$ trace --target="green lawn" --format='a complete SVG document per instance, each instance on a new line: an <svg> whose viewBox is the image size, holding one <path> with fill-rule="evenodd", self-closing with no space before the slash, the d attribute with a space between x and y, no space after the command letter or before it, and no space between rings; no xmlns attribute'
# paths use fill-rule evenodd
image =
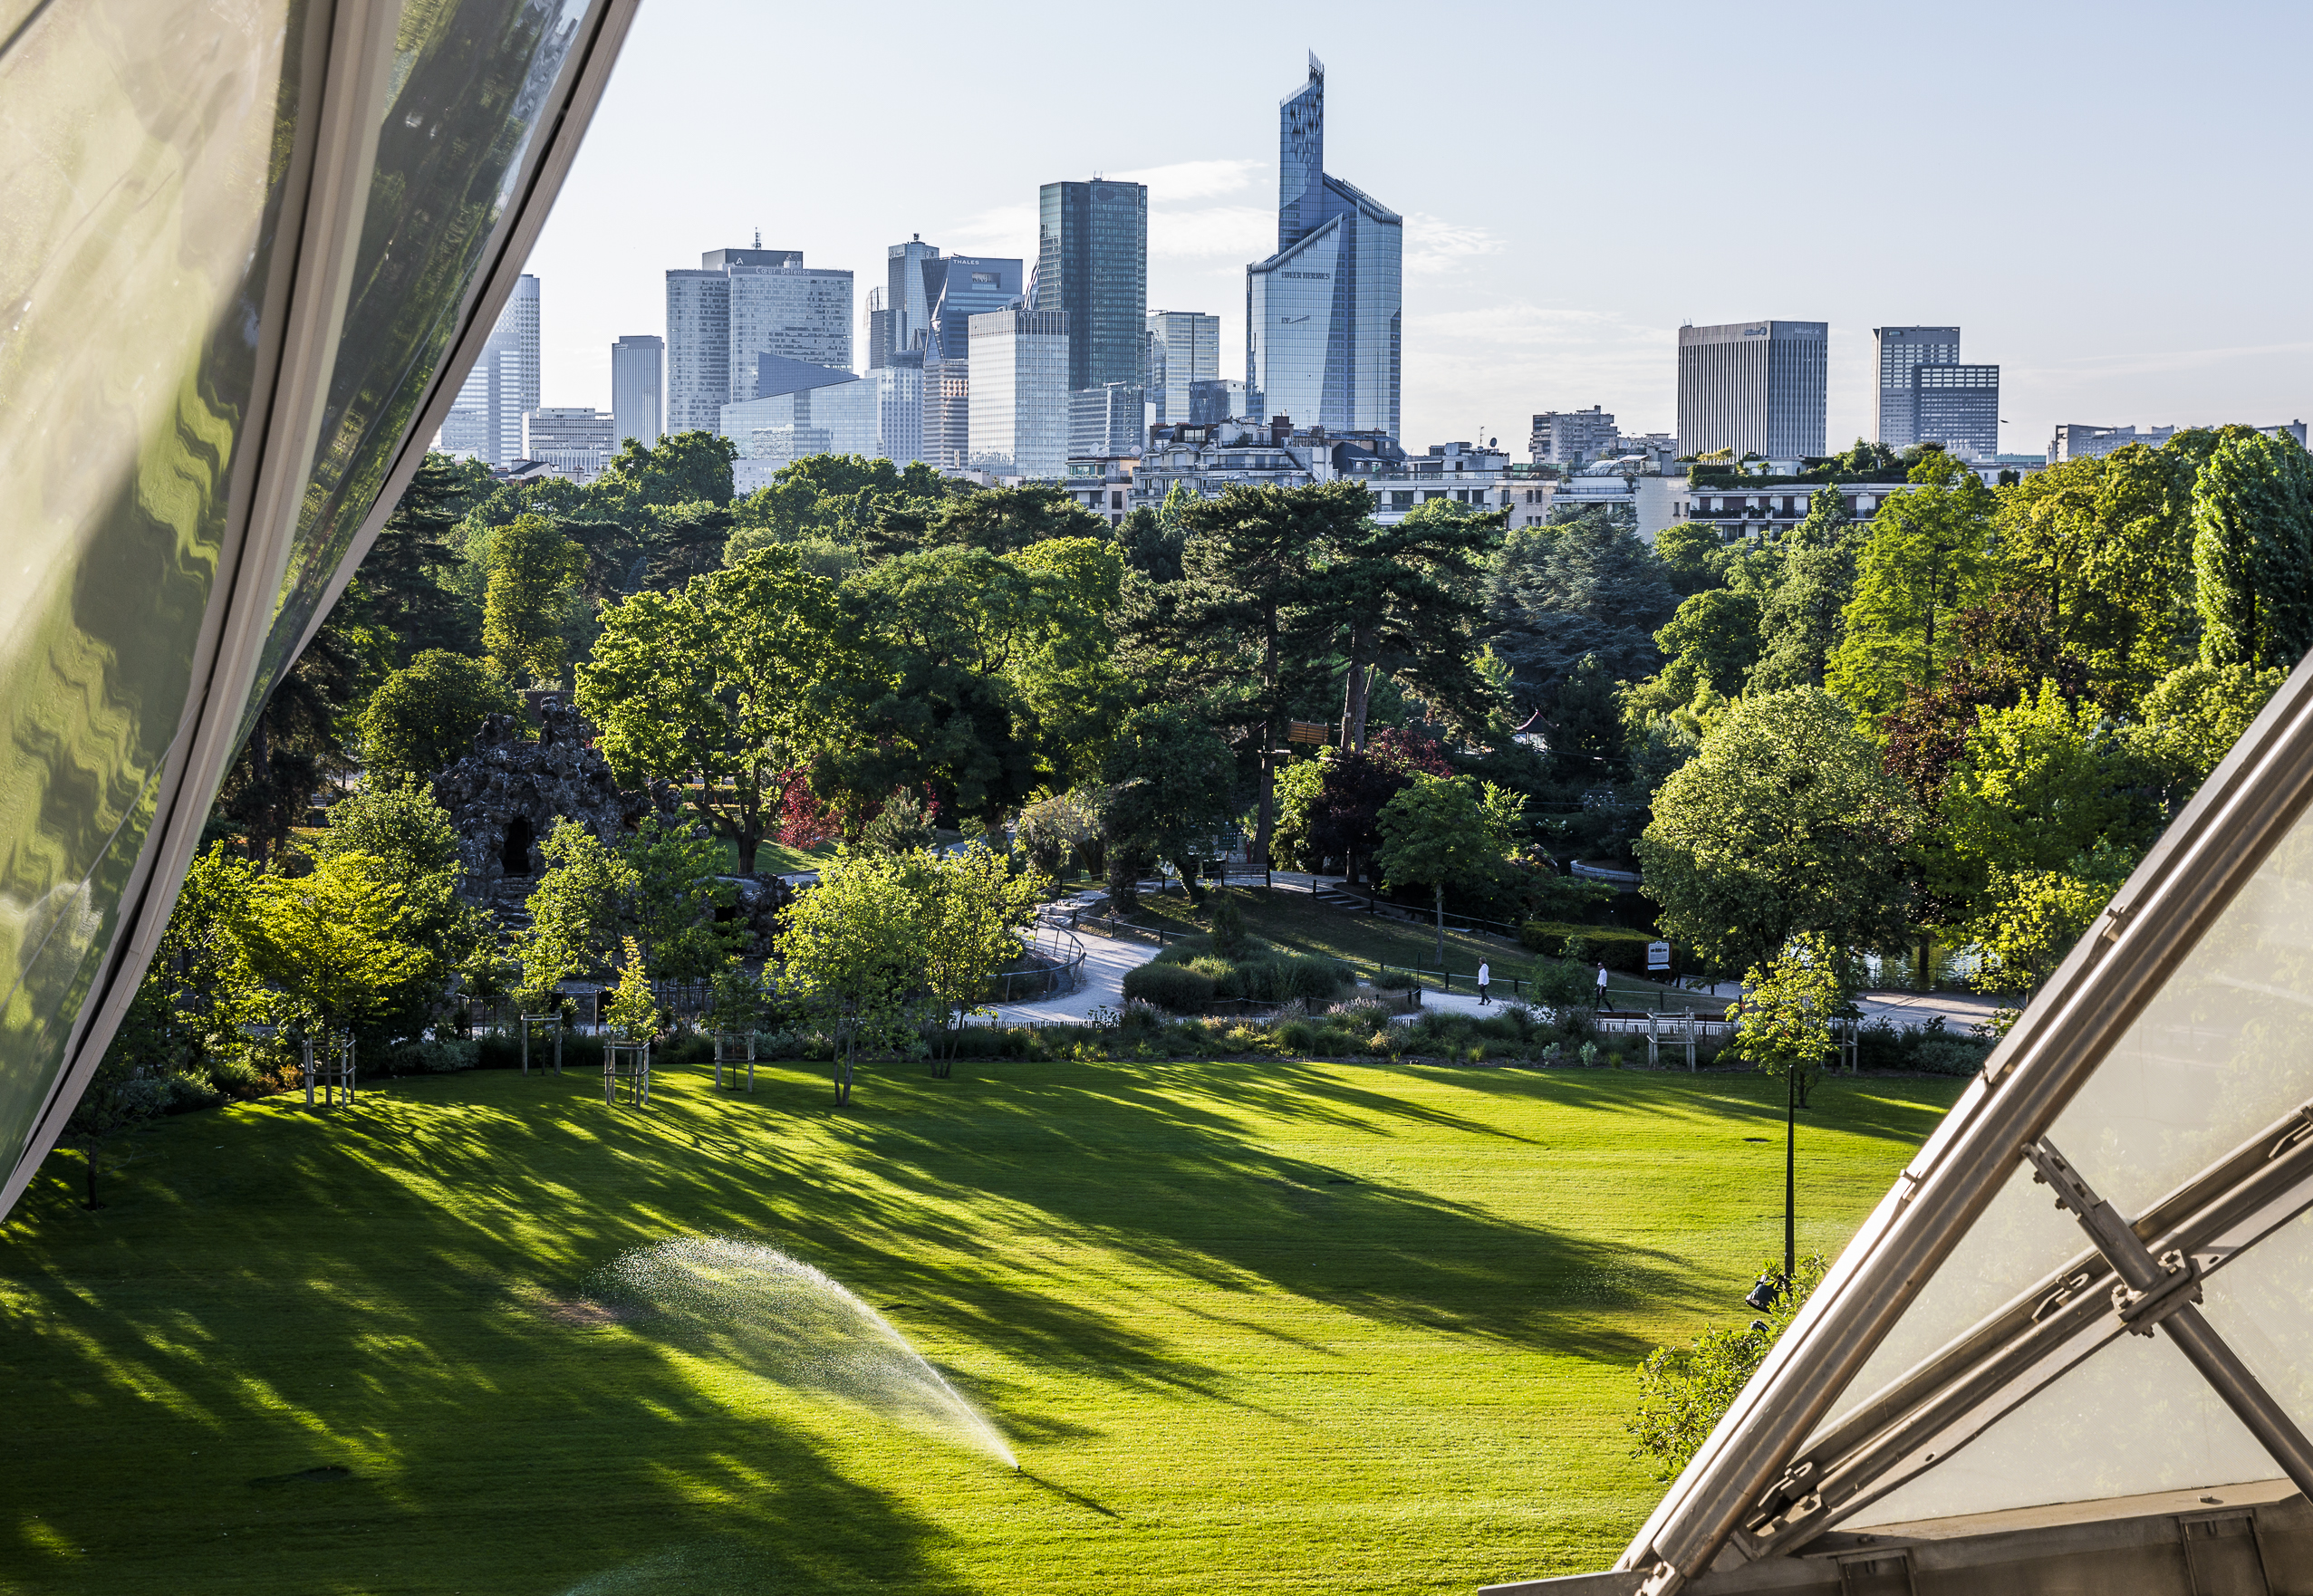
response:
<svg viewBox="0 0 2313 1596"><path fill-rule="evenodd" d="M1290 951L1344 958L1368 967L1383 962L1396 968L1438 969L1435 928L1334 906L1288 889L1233 887L1207 889L1209 900L1225 895L1237 903L1251 933ZM1528 975L1536 957L1512 939L1450 928L1446 931L1447 967L1457 976L1456 991L1468 991L1480 960L1489 961L1498 980ZM1702 993L1681 991L1618 972L1610 972L1610 998L1618 1005L1674 1010L1686 1005L1717 1015L1731 999L1714 999ZM1176 895L1142 895L1139 922L1174 930L1198 931L1206 928L1206 916Z"/></svg>
<svg viewBox="0 0 2313 1596"><path fill-rule="evenodd" d="M396 1082L332 1120L284 1098L165 1120L128 1139L101 1213L77 1207L78 1155L53 1159L0 1234L0 1370L8 1444L0 1461L0 1591L16 1591L604 1593L1444 1591L1609 1562L1661 1489L1622 1434L1636 1361L1653 1342L1749 1317L1737 1299L1759 1259L1780 1246L1779 1094L1759 1077L1271 1063L1116 1064L963 1062L951 1081L872 1071L841 1117L815 1075L775 1066L752 1098L715 1095L699 1071L667 1071L650 1111L606 1108L589 1079L490 1072ZM821 1265L880 1306L1012 1437L1026 1475L767 1379L766 1370L587 1314L583 1283L623 1249L683 1232L755 1236ZM1836 1247L1959 1091L1956 1081L1826 1082L1801 1142L1806 1245Z"/></svg>

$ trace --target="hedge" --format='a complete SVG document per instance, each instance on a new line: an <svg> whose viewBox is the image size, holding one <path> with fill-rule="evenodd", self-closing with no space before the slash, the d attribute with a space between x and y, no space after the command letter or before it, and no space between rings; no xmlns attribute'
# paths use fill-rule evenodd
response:
<svg viewBox="0 0 2313 1596"><path fill-rule="evenodd" d="M1123 995L1127 1000L1141 999L1176 1012L1191 1012L1202 1010L1215 995L1215 982L1204 973L1178 964L1152 962L1128 971L1123 981Z"/></svg>

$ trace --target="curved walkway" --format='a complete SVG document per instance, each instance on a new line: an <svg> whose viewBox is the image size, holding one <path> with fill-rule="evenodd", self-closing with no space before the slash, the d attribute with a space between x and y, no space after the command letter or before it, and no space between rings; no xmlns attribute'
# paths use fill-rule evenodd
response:
<svg viewBox="0 0 2313 1596"><path fill-rule="evenodd" d="M1124 1001L1121 986L1125 974L1153 958L1159 949L1155 944L1103 937L1080 925L1073 931L1086 951L1075 990L1042 998L991 1005L993 1014L978 1016L973 1023L1004 1024L1046 1021L1084 1021L1095 1007L1121 1010ZM1059 910L1086 903L1101 894L1085 892L1050 906Z"/></svg>

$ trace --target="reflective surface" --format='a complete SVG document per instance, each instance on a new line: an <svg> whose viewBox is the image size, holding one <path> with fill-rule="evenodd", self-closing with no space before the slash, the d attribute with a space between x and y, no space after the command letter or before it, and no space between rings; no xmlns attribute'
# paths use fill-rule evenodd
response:
<svg viewBox="0 0 2313 1596"><path fill-rule="evenodd" d="M296 652L323 595L366 516L459 322L463 299L506 207L549 91L575 35L583 0L408 0L396 34L390 106L383 120L355 278L300 524L245 727Z"/></svg>
<svg viewBox="0 0 2313 1596"><path fill-rule="evenodd" d="M0 1145L13 1161L25 1144L119 912L119 897L149 829L164 763L188 709L197 644L216 582L235 467L242 465L265 282L274 264L303 8L282 0L116 0L116 4L53 4L24 30L0 65L0 513L5 519L8 580L0 585L0 688L10 739L0 784Z"/></svg>
<svg viewBox="0 0 2313 1596"><path fill-rule="evenodd" d="M8 1161L3 1210L70 1103L49 1104L104 957L129 937L120 900L141 868L155 870L143 919L166 916L186 860L147 855L161 812L178 837L207 810L219 773L212 748L188 791L185 755L236 720L243 730L301 646L404 448L516 209L541 211L533 142L573 91L564 62L580 37L609 34L593 76L604 72L631 6L571 0L407 0L381 11L354 0L310 14L298 0L57 0L0 12L0 502L12 580L0 586L0 687L13 745L0 776L0 1139ZM285 453L266 441L302 420L275 396L326 373L316 444ZM218 643L254 620L263 626L259 658ZM323 232L294 243L288 216ZM330 267L352 245L351 284ZM580 114L557 134L567 148L584 126Z"/></svg>

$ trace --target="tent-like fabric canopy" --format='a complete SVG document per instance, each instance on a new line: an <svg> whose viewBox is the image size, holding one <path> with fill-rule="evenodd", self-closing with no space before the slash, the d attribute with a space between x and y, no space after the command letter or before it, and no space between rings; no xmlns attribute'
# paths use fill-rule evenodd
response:
<svg viewBox="0 0 2313 1596"><path fill-rule="evenodd" d="M0 5L0 498L9 577L0 587L0 706L8 741L0 769L0 1215L11 1207L71 1114L151 958L222 777L267 696L309 640L390 513L510 293L609 74L637 0L24 0Z"/></svg>
<svg viewBox="0 0 2313 1596"><path fill-rule="evenodd" d="M1612 1572L1493 1588L1495 1592L1947 1591L2283 1592L2313 1583L2313 688L2300 668L2115 898L1880 1205Z"/></svg>

